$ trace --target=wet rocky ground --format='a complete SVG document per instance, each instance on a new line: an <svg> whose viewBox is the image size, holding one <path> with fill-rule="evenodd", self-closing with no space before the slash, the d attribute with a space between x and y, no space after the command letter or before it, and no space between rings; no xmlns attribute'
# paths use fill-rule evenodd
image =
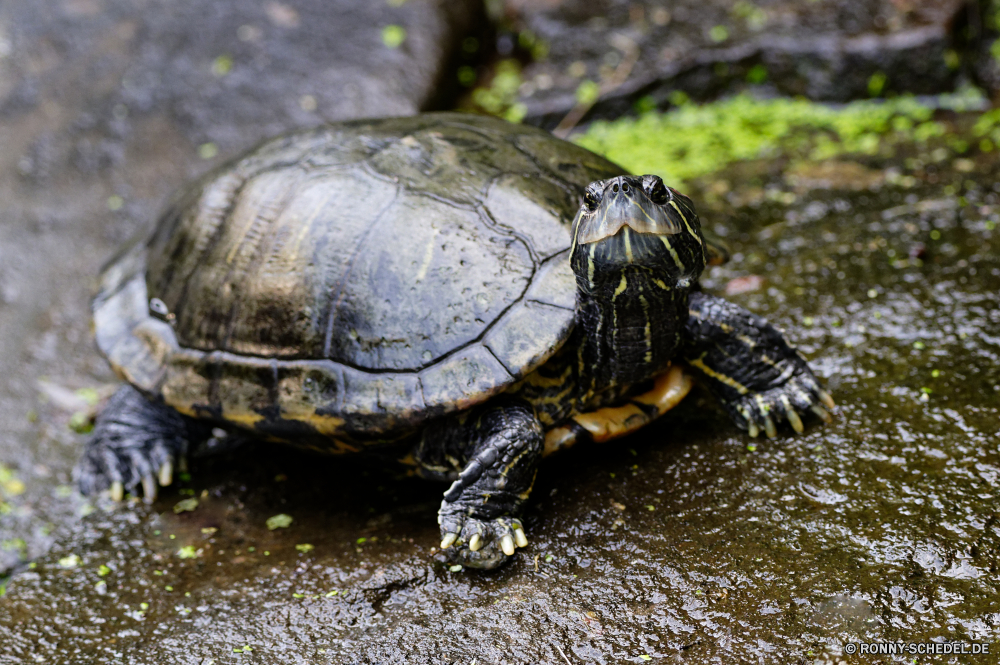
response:
<svg viewBox="0 0 1000 665"><path fill-rule="evenodd" d="M86 435L75 432L114 382L90 339L86 294L99 264L180 182L285 121L301 123L303 89L287 88L290 115L229 118L208 112L192 124L156 106L115 119L124 67L109 32L61 46L54 35L31 43L20 26L32 23L5 4L0 9L0 90L6 95L0 122L0 351L0 622L0 663L323 663L912 662L912 657L868 659L844 653L851 641L981 641L1000 651L998 494L1000 487L1000 197L998 151L958 115L943 113L944 130L962 135L819 161L782 159L736 163L686 183L708 228L730 245L733 261L706 274L705 286L771 319L799 344L839 403L833 424L808 423L805 435L753 441L733 428L702 392L635 437L546 459L525 518L531 545L493 574L451 569L435 548L441 487L403 477L371 460L321 459L263 445L192 460L191 471L152 506L83 501L70 487L70 471ZM34 106L11 110L12 91L34 75ZM73 84L88 68L112 72L108 89ZM262 8L254 22L238 14L231 25L282 31ZM89 171L87 145L118 146ZM281 77L264 66L244 84L276 85ZM205 46L206 88L219 54ZM54 5L64 11L112 6L76 2ZM994 657L965 656L939 662L993 662ZM413 109L432 103L416 94ZM389 48L375 30L375 48Z"/></svg>

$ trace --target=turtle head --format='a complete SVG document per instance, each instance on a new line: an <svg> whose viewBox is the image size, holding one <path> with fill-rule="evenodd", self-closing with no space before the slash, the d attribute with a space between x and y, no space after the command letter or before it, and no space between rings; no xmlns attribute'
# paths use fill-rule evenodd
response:
<svg viewBox="0 0 1000 665"><path fill-rule="evenodd" d="M634 384L666 371L676 355L688 314L688 298L707 262L705 243L692 202L654 175L636 176L625 175L588 184L581 207L574 220L571 264L577 281L577 323L583 333L583 356L594 386Z"/></svg>
<svg viewBox="0 0 1000 665"><path fill-rule="evenodd" d="M706 266L706 250L697 215L690 199L664 184L661 178L655 175L633 176L625 175L594 182L587 186L582 205L573 222L572 264L581 287L590 290L607 281L617 283L624 271L631 272L637 269L671 288L689 289Z"/></svg>

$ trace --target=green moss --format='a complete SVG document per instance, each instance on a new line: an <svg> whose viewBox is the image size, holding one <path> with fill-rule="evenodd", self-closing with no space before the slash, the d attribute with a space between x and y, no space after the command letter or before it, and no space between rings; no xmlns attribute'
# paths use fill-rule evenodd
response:
<svg viewBox="0 0 1000 665"><path fill-rule="evenodd" d="M21 538L14 538L0 542L0 549L7 551L11 551L16 552L22 559L27 557L27 543Z"/></svg>
<svg viewBox="0 0 1000 665"><path fill-rule="evenodd" d="M548 56L550 48L548 42L540 38L531 31L527 30L519 33L518 38L518 43L519 47L529 53L534 61L539 61L543 60Z"/></svg>
<svg viewBox="0 0 1000 665"><path fill-rule="evenodd" d="M80 557L74 553L62 558L58 562L59 566L64 569L72 569L77 567L80 565L81 561Z"/></svg>
<svg viewBox="0 0 1000 665"><path fill-rule="evenodd" d="M199 500L196 498L189 498L176 503L173 509L175 514L179 514L183 512L188 512L196 510L199 504Z"/></svg>
<svg viewBox="0 0 1000 665"><path fill-rule="evenodd" d="M591 105L596 102L600 95L600 85L594 81L584 80L579 85L575 93L575 97L578 104Z"/></svg>
<svg viewBox="0 0 1000 665"><path fill-rule="evenodd" d="M874 73L870 78L868 84L868 89L870 96L875 97L879 96L883 91L887 78L885 74L879 71Z"/></svg>
<svg viewBox="0 0 1000 665"><path fill-rule="evenodd" d="M497 63L495 73L488 87L480 87L475 89L472 94L472 101L476 106L490 114L502 117L512 122L521 122L527 110L524 104L517 102L518 91L523 81L521 74L521 64L515 59L505 59Z"/></svg>
<svg viewBox="0 0 1000 665"><path fill-rule="evenodd" d="M90 406L96 406L100 400L100 394L95 388L82 388L75 391L75 395L81 398Z"/></svg>
<svg viewBox="0 0 1000 665"><path fill-rule="evenodd" d="M747 72L746 79L749 83L756 84L760 84L766 81L768 75L766 67L759 63L755 65Z"/></svg>
<svg viewBox="0 0 1000 665"><path fill-rule="evenodd" d="M218 77L222 77L229 73L233 66L233 60L231 56L227 54L224 54L219 56L213 61L211 69L213 74Z"/></svg>
<svg viewBox="0 0 1000 665"><path fill-rule="evenodd" d="M748 0L740 0L733 5L730 13L735 17L744 20L748 28L754 31L760 30L767 24L768 18L767 13Z"/></svg>
<svg viewBox="0 0 1000 665"><path fill-rule="evenodd" d="M92 431L94 425L90 414L86 412L80 411L72 414L68 424L69 429L80 434L86 434Z"/></svg>
<svg viewBox="0 0 1000 665"><path fill-rule="evenodd" d="M934 108L907 96L881 101L860 101L837 107L824 105L801 99L756 99L748 95L740 95L714 103L698 106L678 97L679 107L664 113L652 112L611 122L596 122L583 134L575 138L577 143L609 158L634 173L655 173L676 185L718 170L734 162L785 155L799 159L822 160L845 154L877 154L887 143L922 142L944 136L946 127L932 119ZM961 110L976 102L967 95L938 98L936 107ZM1000 134L1000 114L989 112L977 127L978 136L991 136L994 129Z"/></svg>
<svg viewBox="0 0 1000 665"><path fill-rule="evenodd" d="M14 471L5 466L0 463L0 496L14 497L23 494L26 489L26 485L17 476Z"/></svg>
<svg viewBox="0 0 1000 665"><path fill-rule="evenodd" d="M392 24L384 26L381 31L381 38L384 45L391 49L398 48L406 40L407 32L405 28L399 25Z"/></svg>
<svg viewBox="0 0 1000 665"><path fill-rule="evenodd" d="M728 39L729 35L729 30L723 25L717 25L712 27L709 33L710 39L714 42L719 43Z"/></svg>
<svg viewBox="0 0 1000 665"><path fill-rule="evenodd" d="M271 517L266 520L266 525L268 529L272 531L281 528L287 528L293 522L293 518L286 514L279 514Z"/></svg>

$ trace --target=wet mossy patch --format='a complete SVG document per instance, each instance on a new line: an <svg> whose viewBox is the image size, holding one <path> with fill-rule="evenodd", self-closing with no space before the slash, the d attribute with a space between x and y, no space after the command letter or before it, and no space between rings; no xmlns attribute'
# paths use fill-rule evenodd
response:
<svg viewBox="0 0 1000 665"><path fill-rule="evenodd" d="M959 112L984 106L982 95L973 88L962 93L921 100L911 97L859 101L841 105L826 105L802 99L758 99L746 94L699 106L679 97L677 107L667 112L650 112L634 117L595 122L573 140L579 144L609 158L634 173L655 173L677 186L742 161L782 158L821 161L849 154L892 157L899 147L939 140L951 149L962 154L970 148L971 138L949 137L949 127L937 117L942 112ZM984 113L974 136L992 141L977 147L992 150L995 141L989 137L1000 120L1000 114Z"/></svg>

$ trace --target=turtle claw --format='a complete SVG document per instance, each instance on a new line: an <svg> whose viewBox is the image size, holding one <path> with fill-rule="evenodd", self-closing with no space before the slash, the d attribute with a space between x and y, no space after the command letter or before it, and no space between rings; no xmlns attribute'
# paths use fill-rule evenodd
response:
<svg viewBox="0 0 1000 665"><path fill-rule="evenodd" d="M835 403L831 395L827 392L823 390L819 390L818 393L819 396L824 405L832 412L835 408Z"/></svg>
<svg viewBox="0 0 1000 665"><path fill-rule="evenodd" d="M777 434L777 430L775 425L772 419L769 415L765 415L763 419L764 421L765 431L768 438L774 438Z"/></svg>
<svg viewBox="0 0 1000 665"><path fill-rule="evenodd" d="M527 547L528 541L525 534L523 529L519 528L519 524L515 524L514 529L514 542L518 548L522 548Z"/></svg>
<svg viewBox="0 0 1000 665"><path fill-rule="evenodd" d="M812 376L799 375L790 379L783 384L761 392L748 392L735 401L726 404L727 408L738 424L746 429L750 437L756 438L763 430L770 439L778 435L778 425L785 420L793 431L801 435L805 429L803 415L811 412L827 423L832 422L832 416L825 406L833 403L829 393L821 389Z"/></svg>
<svg viewBox="0 0 1000 665"><path fill-rule="evenodd" d="M798 434L802 434L804 431L804 427L801 419L798 414L794 409L791 408L786 411L786 417L793 430Z"/></svg>
<svg viewBox="0 0 1000 665"><path fill-rule="evenodd" d="M471 516L464 510L446 511L450 504L446 501L439 518L443 532L441 548L451 560L469 568L492 569L497 567L509 557L515 554L517 547L527 547L528 543L522 523L516 518L502 517L491 519L482 519Z"/></svg>
<svg viewBox="0 0 1000 665"><path fill-rule="evenodd" d="M141 484L143 489L144 501L147 504L152 504L155 500L157 496L157 482L153 475L147 474L141 480Z"/></svg>
<svg viewBox="0 0 1000 665"><path fill-rule="evenodd" d="M160 467L158 476L159 484L165 487L172 484L173 476L173 464L171 460L169 460Z"/></svg>
<svg viewBox="0 0 1000 665"><path fill-rule="evenodd" d="M201 438L203 427L161 403L151 402L132 386L124 385L116 392L96 419L94 430L74 473L74 477L82 493L86 495L96 494L110 487L112 499L121 501L126 492L139 496L139 485L145 500L149 504L156 499L159 487L171 485L176 467L184 471L189 439Z"/></svg>
<svg viewBox="0 0 1000 665"><path fill-rule="evenodd" d="M822 420L827 423L831 423L833 419L832 414L823 407L819 405L814 404L810 406L810 410Z"/></svg>

